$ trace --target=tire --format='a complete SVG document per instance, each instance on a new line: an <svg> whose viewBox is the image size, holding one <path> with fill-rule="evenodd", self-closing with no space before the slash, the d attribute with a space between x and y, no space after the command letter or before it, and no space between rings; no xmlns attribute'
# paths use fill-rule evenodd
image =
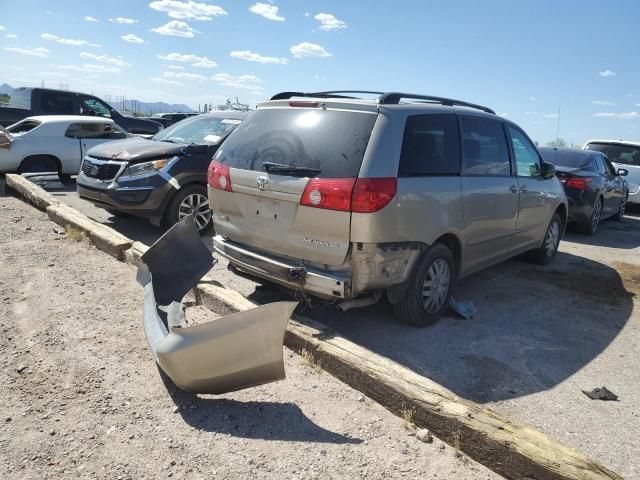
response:
<svg viewBox="0 0 640 480"><path fill-rule="evenodd" d="M54 172L59 172L59 168L58 163L55 158L43 155L38 155L36 156L28 157L22 161L18 169L18 173L22 174L25 173Z"/></svg>
<svg viewBox="0 0 640 480"><path fill-rule="evenodd" d="M420 257L413 269L407 281L407 287L398 302L394 304L394 312L401 321L414 326L425 327L436 323L448 308L451 294L455 284L455 274L456 270L453 256L450 250L443 244L436 243ZM428 304L429 299L424 297L428 292L427 282L431 282L431 292L439 283L440 291L431 295L431 300Z"/></svg>
<svg viewBox="0 0 640 480"><path fill-rule="evenodd" d="M579 225L578 228L580 232L586 235L594 235L598 229L601 218L603 206L603 199L599 197L594 206L591 214L588 221Z"/></svg>
<svg viewBox="0 0 640 480"><path fill-rule="evenodd" d="M542 265L545 265L552 261L557 252L562 233L563 223L557 211L553 216L546 231L542 245L529 253L529 259L535 263Z"/></svg>
<svg viewBox="0 0 640 480"><path fill-rule="evenodd" d="M211 230L213 223L213 213L209 206L206 187L199 185L189 185L182 188L177 192L168 205L163 215L162 226L165 229L169 229L176 223L187 215L191 214L194 208L200 213L196 215L196 227L201 235Z"/></svg>
<svg viewBox="0 0 640 480"><path fill-rule="evenodd" d="M623 218L626 210L628 193L625 193L621 199L618 211L612 218L616 221L622 221Z"/></svg>

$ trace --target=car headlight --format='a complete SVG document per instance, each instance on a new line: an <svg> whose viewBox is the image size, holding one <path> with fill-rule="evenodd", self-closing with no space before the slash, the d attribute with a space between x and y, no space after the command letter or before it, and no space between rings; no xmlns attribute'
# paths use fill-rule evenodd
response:
<svg viewBox="0 0 640 480"><path fill-rule="evenodd" d="M155 172L162 169L169 163L169 159L159 159L161 160L156 160L142 163L134 164L127 167L122 174L122 176L137 176Z"/></svg>

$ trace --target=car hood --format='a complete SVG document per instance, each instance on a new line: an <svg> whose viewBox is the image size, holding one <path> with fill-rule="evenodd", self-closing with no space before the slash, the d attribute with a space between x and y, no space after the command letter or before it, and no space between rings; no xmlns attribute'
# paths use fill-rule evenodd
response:
<svg viewBox="0 0 640 480"><path fill-rule="evenodd" d="M169 156L174 156L180 153L181 149L186 146L183 144L176 144L137 137L122 140L103 143L92 148L86 154L97 159L118 160L132 162L143 160L151 160L157 158L163 158Z"/></svg>

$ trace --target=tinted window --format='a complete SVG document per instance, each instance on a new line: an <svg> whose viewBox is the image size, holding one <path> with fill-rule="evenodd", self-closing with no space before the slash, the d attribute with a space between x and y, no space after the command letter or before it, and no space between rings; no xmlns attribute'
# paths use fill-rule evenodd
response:
<svg viewBox="0 0 640 480"><path fill-rule="evenodd" d="M73 98L71 94L63 92L47 91L43 91L41 94L41 99L42 111L44 114L65 115L65 114L70 115L74 114Z"/></svg>
<svg viewBox="0 0 640 480"><path fill-rule="evenodd" d="M539 151L546 162L551 163L557 166L579 169L595 169L594 164L593 154L582 150L564 150L544 147L539 149Z"/></svg>
<svg viewBox="0 0 640 480"><path fill-rule="evenodd" d="M111 114L110 110L107 105L98 100L94 98L84 98L81 100L80 111L81 115L92 116L96 116L108 118L111 118Z"/></svg>
<svg viewBox="0 0 640 480"><path fill-rule="evenodd" d="M517 175L521 177L531 177L540 175L540 159L537 150L525 135L519 130L510 126L508 128L516 163Z"/></svg>
<svg viewBox="0 0 640 480"><path fill-rule="evenodd" d="M607 172L606 171L603 158L599 156L597 156L595 160L596 160L597 171L602 174L604 174Z"/></svg>
<svg viewBox="0 0 640 480"><path fill-rule="evenodd" d="M608 174L611 175L616 175L616 170L608 159L605 158L604 160L606 169Z"/></svg>
<svg viewBox="0 0 640 480"><path fill-rule="evenodd" d="M611 162L625 164L640 166L640 146L598 143L591 143L587 145L587 149L599 151L605 154Z"/></svg>
<svg viewBox="0 0 640 480"><path fill-rule="evenodd" d="M501 122L495 120L477 117L461 116L462 130L463 160L462 174L471 175L502 176L511 174L509 157L507 144Z"/></svg>
<svg viewBox="0 0 640 480"><path fill-rule="evenodd" d="M218 151L215 157L217 161L235 168L257 171L264 171L263 162L267 162L319 169L318 177L331 178L350 178L357 177L377 114L361 112L298 108L272 108L259 110L251 114L247 118L229 137Z"/></svg>
<svg viewBox="0 0 640 480"><path fill-rule="evenodd" d="M13 135L26 133L32 130L41 124L41 122L33 120L24 120L6 129L6 132L13 134Z"/></svg>
<svg viewBox="0 0 640 480"><path fill-rule="evenodd" d="M161 131L152 138L155 140L175 143L198 144L215 144L228 132L240 124L241 120L237 119L216 117L212 116L201 116L182 121L173 125L166 129Z"/></svg>
<svg viewBox="0 0 640 480"><path fill-rule="evenodd" d="M398 176L459 174L460 169L460 159L458 138L458 125L456 116L452 114L432 114L412 116L406 122Z"/></svg>
<svg viewBox="0 0 640 480"><path fill-rule="evenodd" d="M108 123L74 123L69 126L64 136L75 138L109 139L120 139L127 138L127 134L125 133L116 126Z"/></svg>

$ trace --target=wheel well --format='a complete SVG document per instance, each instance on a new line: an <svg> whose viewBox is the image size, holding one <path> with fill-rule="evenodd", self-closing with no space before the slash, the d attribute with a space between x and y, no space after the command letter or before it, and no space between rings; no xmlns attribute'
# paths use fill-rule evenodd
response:
<svg viewBox="0 0 640 480"><path fill-rule="evenodd" d="M23 164L29 160L39 158L46 158L50 159L54 161L57 167L57 171L60 173L62 170L61 162L60 161L57 157L53 155L42 154L38 154L36 155L31 155L24 158L21 162L19 168L18 166L18 170L20 170Z"/></svg>
<svg viewBox="0 0 640 480"><path fill-rule="evenodd" d="M440 243L446 246L451 252L454 259L456 270L456 276L459 274L460 270L462 247L459 239L456 235L448 233L442 236L437 239L435 243Z"/></svg>
<svg viewBox="0 0 640 480"><path fill-rule="evenodd" d="M566 206L564 204L560 204L557 208L556 211L560 216L561 220L562 220L563 228L566 226L568 218L568 214Z"/></svg>
<svg viewBox="0 0 640 480"><path fill-rule="evenodd" d="M185 188L195 185L203 186L206 190L207 184L205 181L204 183L195 179L180 185L180 189L176 190L172 188L171 194L167 196L163 205L162 210L162 215L164 216L170 204L176 196L181 191Z"/></svg>

